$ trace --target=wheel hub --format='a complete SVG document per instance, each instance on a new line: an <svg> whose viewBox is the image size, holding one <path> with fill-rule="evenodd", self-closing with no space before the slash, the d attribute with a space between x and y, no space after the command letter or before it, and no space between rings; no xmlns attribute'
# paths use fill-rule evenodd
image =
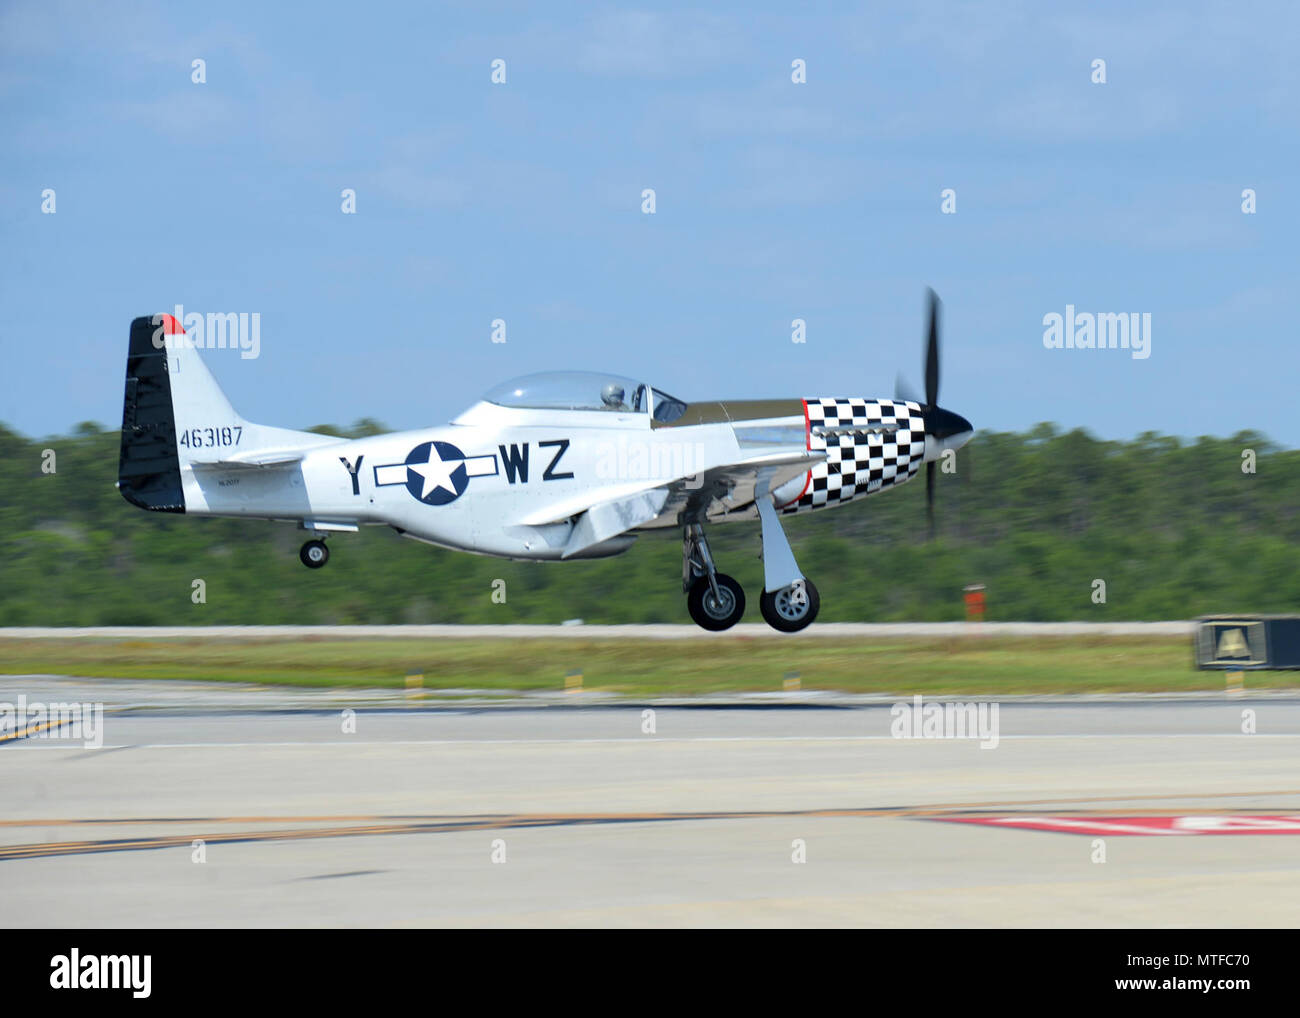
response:
<svg viewBox="0 0 1300 1018"><path fill-rule="evenodd" d="M776 593L774 600L776 610L782 617L791 621L796 621L802 618L807 614L810 604L806 591L800 583L790 587L784 588Z"/></svg>
<svg viewBox="0 0 1300 1018"><path fill-rule="evenodd" d="M717 598L710 591L703 599L703 605L707 613L713 618L722 619L726 618L733 612L735 605L735 598L731 591L725 587L719 586Z"/></svg>

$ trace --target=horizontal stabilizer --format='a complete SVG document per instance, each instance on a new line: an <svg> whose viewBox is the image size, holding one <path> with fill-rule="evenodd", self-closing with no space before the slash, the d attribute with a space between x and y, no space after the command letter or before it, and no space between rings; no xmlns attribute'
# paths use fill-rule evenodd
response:
<svg viewBox="0 0 1300 1018"><path fill-rule="evenodd" d="M275 450L271 449L233 455L215 460L190 460L190 466L197 468L222 469L245 467L259 468L285 466L301 462L307 450Z"/></svg>

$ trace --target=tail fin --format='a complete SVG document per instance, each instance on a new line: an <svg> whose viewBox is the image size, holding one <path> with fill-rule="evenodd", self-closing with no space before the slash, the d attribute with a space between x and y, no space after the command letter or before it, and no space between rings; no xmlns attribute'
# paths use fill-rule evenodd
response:
<svg viewBox="0 0 1300 1018"><path fill-rule="evenodd" d="M150 346L164 346L168 356L167 369L170 377L175 423L178 435L196 428L243 425L247 423L236 413L177 319L168 313L151 318ZM186 461L186 449L194 451L188 442L179 446L181 463Z"/></svg>
<svg viewBox="0 0 1300 1018"><path fill-rule="evenodd" d="M180 471L170 375L167 368L167 351L162 343L154 344L155 327L150 316L133 319L130 330L120 454L118 488L126 500L143 509L183 514L185 507Z"/></svg>
<svg viewBox="0 0 1300 1018"><path fill-rule="evenodd" d="M299 460L306 449L339 441L328 436L251 424L235 411L174 316L163 314L132 320L127 364L118 487L127 501L148 510L185 513L183 467L290 464Z"/></svg>

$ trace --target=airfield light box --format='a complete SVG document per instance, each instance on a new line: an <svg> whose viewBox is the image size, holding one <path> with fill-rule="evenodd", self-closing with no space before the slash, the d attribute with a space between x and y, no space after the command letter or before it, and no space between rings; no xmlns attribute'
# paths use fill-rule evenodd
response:
<svg viewBox="0 0 1300 1018"><path fill-rule="evenodd" d="M1300 669L1300 616L1267 615L1203 616L1198 622L1195 638L1196 663L1198 668L1234 671L1253 670L1285 670Z"/></svg>

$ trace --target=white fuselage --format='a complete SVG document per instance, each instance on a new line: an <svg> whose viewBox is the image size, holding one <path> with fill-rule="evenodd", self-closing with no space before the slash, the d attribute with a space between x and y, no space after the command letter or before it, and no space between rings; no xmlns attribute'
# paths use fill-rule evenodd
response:
<svg viewBox="0 0 1300 1018"><path fill-rule="evenodd" d="M306 451L298 463L268 467L185 464L181 471L187 514L293 520L318 531L347 530L366 524L387 524L407 536L446 547L508 558L551 559L562 557L578 515L593 504L623 499L691 475L709 479L710 472L774 446L829 450L830 456L812 469L794 468L772 485L777 507L792 514L853 500L911 478L925 458L925 445L887 434L820 436L809 418L825 417L824 405L845 407L843 415L872 411L901 419L905 436L910 418L920 419L916 404L887 400L809 400L802 403L803 413L658 427L648 413L588 410L552 411L477 403L448 426L326 443ZM692 508L697 522L755 518L752 487L711 488ZM637 524L638 530L680 526L683 512L671 511ZM627 535L590 549L588 555L615 554L632 544Z"/></svg>

